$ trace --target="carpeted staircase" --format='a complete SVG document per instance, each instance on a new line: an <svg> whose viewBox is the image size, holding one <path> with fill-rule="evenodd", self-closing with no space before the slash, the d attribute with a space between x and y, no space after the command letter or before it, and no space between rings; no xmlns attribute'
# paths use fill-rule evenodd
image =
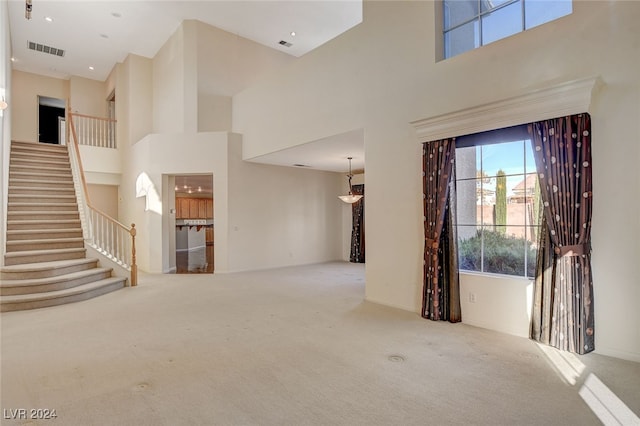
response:
<svg viewBox="0 0 640 426"><path fill-rule="evenodd" d="M0 311L4 312L45 307L89 299L124 287L126 278L112 277L112 269L99 267L97 259L86 258L86 253L68 153L66 146L12 141L10 156L6 248L4 267L0 269Z"/></svg>

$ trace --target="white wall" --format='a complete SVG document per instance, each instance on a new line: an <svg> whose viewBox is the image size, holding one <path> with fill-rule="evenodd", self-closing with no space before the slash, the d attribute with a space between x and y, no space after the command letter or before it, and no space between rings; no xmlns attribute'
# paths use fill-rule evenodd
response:
<svg viewBox="0 0 640 426"><path fill-rule="evenodd" d="M87 187L89 198L93 206L114 219L118 220L118 200L119 196L118 191L118 187L113 185L88 184Z"/></svg>
<svg viewBox="0 0 640 426"><path fill-rule="evenodd" d="M69 101L72 112L104 118L108 116L107 111L107 102L105 92L105 82L88 79L76 76L72 76L69 80L70 94Z"/></svg>
<svg viewBox="0 0 640 426"><path fill-rule="evenodd" d="M2 165L0 175L0 187L2 190L2 199L0 203L0 266L4 266L4 259L6 235L6 204L7 206L9 156L11 136L11 121L13 106L13 102L11 82L11 43L8 19L8 4L6 0L0 0L0 40L2 40L0 47L0 91L4 97L9 106L6 110L0 112L0 164Z"/></svg>
<svg viewBox="0 0 640 426"><path fill-rule="evenodd" d="M342 213L343 203L336 197L340 194L342 177L335 173L250 163L242 161L242 147L240 138L234 138L229 147L229 271L237 271L332 261L342 259ZM216 250L218 250L218 220L216 215ZM216 205L220 203L215 193Z"/></svg>
<svg viewBox="0 0 640 426"><path fill-rule="evenodd" d="M12 92L20 95L13 98L11 119L12 139L17 141L38 142L38 96L43 96L61 99L68 100L69 96L69 81L15 70L12 70Z"/></svg>
<svg viewBox="0 0 640 426"><path fill-rule="evenodd" d="M364 23L301 58L280 73L234 96L233 130L244 135L246 159L351 129L364 127L367 180L367 239L366 296L369 300L418 312L421 304L423 232L422 223L421 148L410 122L456 111L562 82L599 75L605 84L592 103L594 183L593 258L597 352L640 361L640 312L634 306L640 298L640 281L635 265L640 255L640 222L636 221L639 209L640 157L640 101L640 57L637 24L640 12L633 2L574 2L574 14L444 61L436 62L436 10L433 2L400 2L368 1L364 3ZM507 305L526 306L526 292L518 290L502 299L501 306L489 305L476 316L489 315L492 309L504 312L503 326L488 325L509 332L510 312ZM477 301L490 300L493 290L478 285Z"/></svg>
<svg viewBox="0 0 640 426"><path fill-rule="evenodd" d="M195 174L214 174L214 212L216 231L215 265L217 271L226 271L228 263L227 242L227 161L227 146L228 134L224 132L198 133L150 134L132 146L128 156L132 159L123 171L120 193L122 198L120 213L123 223L135 223L138 230L137 247L139 268L145 271L158 273L169 271L172 266L168 256L172 247L175 251L175 214L170 212L175 206L175 199L168 175ZM149 207L147 211L144 197L136 198L136 179L144 172L153 183L152 193L149 197Z"/></svg>

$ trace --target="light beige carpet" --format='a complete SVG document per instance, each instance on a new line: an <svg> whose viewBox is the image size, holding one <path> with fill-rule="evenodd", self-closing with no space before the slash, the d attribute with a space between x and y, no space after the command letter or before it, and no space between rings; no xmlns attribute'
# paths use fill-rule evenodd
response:
<svg viewBox="0 0 640 426"><path fill-rule="evenodd" d="M416 314L364 302L364 265L333 263L227 275L141 275L138 288L129 288L85 302L31 311L3 313L1 317L2 394L3 424L90 425L460 425L588 425L601 423L579 394L588 375L594 374L637 414L640 410L640 364L592 354L576 358L585 367L576 369L574 385L548 359L535 342L460 324L439 323L423 320ZM56 409L56 420L7 420L8 415L19 409Z"/></svg>

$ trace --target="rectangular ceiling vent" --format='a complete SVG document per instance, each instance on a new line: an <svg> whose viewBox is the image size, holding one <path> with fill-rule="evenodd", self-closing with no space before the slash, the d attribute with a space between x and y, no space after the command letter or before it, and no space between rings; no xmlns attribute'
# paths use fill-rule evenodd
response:
<svg viewBox="0 0 640 426"><path fill-rule="evenodd" d="M279 40L279 44L284 46L287 47L291 47L292 45L292 43L282 40L280 42Z"/></svg>
<svg viewBox="0 0 640 426"><path fill-rule="evenodd" d="M56 56L63 57L65 54L65 50L60 49L34 42L28 40L28 49L49 54Z"/></svg>

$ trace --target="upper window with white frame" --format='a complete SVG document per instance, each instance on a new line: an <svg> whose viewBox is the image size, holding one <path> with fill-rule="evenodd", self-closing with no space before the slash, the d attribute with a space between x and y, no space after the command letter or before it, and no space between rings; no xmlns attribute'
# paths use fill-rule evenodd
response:
<svg viewBox="0 0 640 426"><path fill-rule="evenodd" d="M444 58L448 58L551 21L572 13L572 0L443 0L443 24Z"/></svg>

